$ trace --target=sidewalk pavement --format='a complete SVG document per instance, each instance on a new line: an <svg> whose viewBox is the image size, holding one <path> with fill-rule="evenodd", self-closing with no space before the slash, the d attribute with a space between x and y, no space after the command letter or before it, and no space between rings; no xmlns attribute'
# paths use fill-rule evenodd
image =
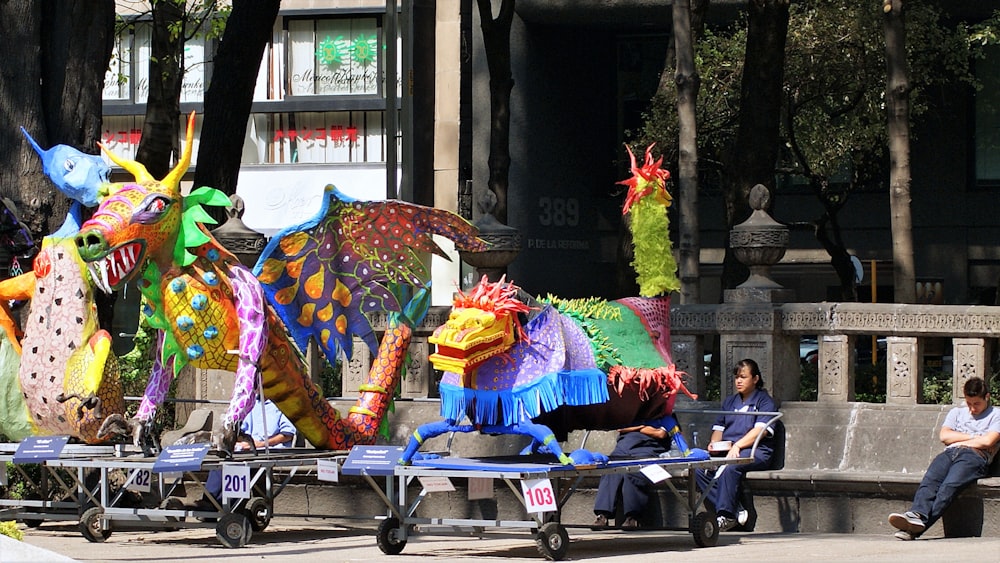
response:
<svg viewBox="0 0 1000 563"><path fill-rule="evenodd" d="M400 555L388 556L377 547L374 524L345 524L339 520L276 518L265 531L254 533L248 546L232 549L220 545L212 528L191 528L175 531L132 530L114 531L104 543L87 542L74 525L53 522L25 531L25 545L11 549L9 538L0 537L0 563L56 561L65 556L80 561L141 561L190 563L205 560L228 562L290 561L315 562L391 561L395 563L462 561L545 562L528 531L514 530L478 538L468 533L461 535L412 535ZM689 532L650 532L594 531L584 528L569 528L570 546L565 560L631 563L651 555L675 557L689 563L745 560L766 562L838 562L847 560L882 563L896 561L936 563L942 561L993 560L1000 551L1000 538L931 538L905 542L888 535L741 533L722 533L717 547L697 548Z"/></svg>

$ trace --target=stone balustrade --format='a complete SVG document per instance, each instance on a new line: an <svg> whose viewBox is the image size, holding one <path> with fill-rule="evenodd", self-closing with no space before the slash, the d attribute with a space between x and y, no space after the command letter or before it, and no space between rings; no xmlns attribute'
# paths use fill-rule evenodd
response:
<svg viewBox="0 0 1000 563"><path fill-rule="evenodd" d="M841 402L854 401L855 340L862 335L886 336L886 404L917 404L921 395L923 342L929 338L950 338L952 346L953 393L956 402L960 400L964 381L973 376L986 377L990 348L1000 335L1000 307L982 306L947 306L896 304L824 303L739 303L735 304L676 306L671 311L671 332L676 365L689 373L703 373L704 339L720 335L721 366L730 366L743 357L752 357L760 363L763 373L770 374L773 381L767 381L773 395L784 400L795 400L799 382L798 345L801 335L816 335L819 349L817 401L822 402ZM731 392L727 370L723 370L722 389Z"/></svg>
<svg viewBox="0 0 1000 563"><path fill-rule="evenodd" d="M773 303L752 301L716 305L675 305L671 311L671 332L675 362L680 370L693 374L704 374L704 349L715 337L719 337L720 366L730 366L743 357L753 357L760 364L771 394L784 401L798 400L800 370L798 346L802 335L816 335L819 353L817 402L848 402L854 400L855 352L857 338L872 335L884 336L886 341L886 404L917 404L921 395L923 342L931 337L951 339L954 400L960 400L963 382L970 377L987 375L989 351L1000 334L1000 307L846 303ZM437 397L436 377L427 358L432 349L426 338L448 317L449 307L433 307L413 336L401 396L408 398ZM343 397L354 396L372 363L371 352L359 341L355 341L353 358L343 369ZM724 369L720 382L724 396L732 392L728 369ZM705 378L694 377L691 382L692 391L704 392ZM385 316L375 319L376 330L384 330Z"/></svg>

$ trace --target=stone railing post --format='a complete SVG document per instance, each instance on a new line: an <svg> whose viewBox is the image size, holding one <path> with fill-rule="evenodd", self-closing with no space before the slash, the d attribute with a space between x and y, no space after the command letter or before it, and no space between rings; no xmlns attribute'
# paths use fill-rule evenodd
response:
<svg viewBox="0 0 1000 563"><path fill-rule="evenodd" d="M700 396L704 394L707 386L703 375L705 371L704 360L704 348L701 339L695 335L671 335L671 350L672 358L677 369L687 374L687 386L691 392Z"/></svg>
<svg viewBox="0 0 1000 563"><path fill-rule="evenodd" d="M922 394L922 345L920 339L913 337L889 336L887 340L887 385L886 404L916 404L920 402Z"/></svg>
<svg viewBox="0 0 1000 563"><path fill-rule="evenodd" d="M837 402L841 403L854 400L855 396L854 378L851 369L855 362L855 337L848 335L822 335L818 340L818 362L817 366L818 378L817 402Z"/></svg>
<svg viewBox="0 0 1000 563"><path fill-rule="evenodd" d="M953 348L953 399L955 403L960 403L964 398L964 385L967 380L973 377L986 378L986 363L987 358L986 341L982 338L953 338L952 342Z"/></svg>

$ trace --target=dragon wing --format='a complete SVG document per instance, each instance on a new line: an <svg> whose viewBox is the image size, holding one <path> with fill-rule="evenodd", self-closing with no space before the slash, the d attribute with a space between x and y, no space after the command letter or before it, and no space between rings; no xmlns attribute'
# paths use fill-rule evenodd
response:
<svg viewBox="0 0 1000 563"><path fill-rule="evenodd" d="M369 315L382 312L400 312L405 305L391 287L398 285L419 289L429 287L429 273L417 252L429 252L448 258L432 238L433 233L447 237L463 250L486 250L486 243L477 237L478 230L464 219L448 211L393 200L368 202L351 200L332 186L327 186L321 210L312 220L279 232L266 246L254 270L267 296L299 347L304 350L310 336L314 337L331 362L341 349L350 359L352 335L358 335L374 353L378 345Z"/></svg>

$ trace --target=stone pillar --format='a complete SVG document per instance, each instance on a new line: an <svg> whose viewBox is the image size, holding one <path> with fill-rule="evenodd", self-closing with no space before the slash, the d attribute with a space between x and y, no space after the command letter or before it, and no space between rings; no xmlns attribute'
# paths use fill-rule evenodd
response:
<svg viewBox="0 0 1000 563"><path fill-rule="evenodd" d="M953 398L955 403L960 403L964 398L964 385L967 380L973 377L980 377L985 379L986 375L987 356L986 341L982 338L954 338L952 342L953 348Z"/></svg>
<svg viewBox="0 0 1000 563"><path fill-rule="evenodd" d="M726 397L734 392L732 370L736 362L746 358L756 360L761 370L767 388L776 401L799 400L801 372L798 353L798 337L783 334L778 303L794 300L794 294L770 278L770 267L782 258L789 243L788 229L775 221L766 211L770 196L765 187L759 184L750 189L749 202L753 212L747 220L733 228L730 234L730 246L739 260L750 268L751 276L736 289L726 290L717 320L720 335L721 357L720 371L722 396Z"/></svg>
<svg viewBox="0 0 1000 563"><path fill-rule="evenodd" d="M429 383L432 371L428 360L429 352L429 344L425 336L413 336L410 343L405 364L405 372L400 383L401 389L400 396L404 398L423 398L429 395Z"/></svg>
<svg viewBox="0 0 1000 563"><path fill-rule="evenodd" d="M351 359L343 364L341 372L342 382L341 397L356 397L360 391L360 386L364 383L373 361L372 353L367 345L359 337L354 337L352 341L353 352Z"/></svg>
<svg viewBox="0 0 1000 563"><path fill-rule="evenodd" d="M917 404L921 401L922 391L922 346L920 340L915 337L909 337L889 336L887 340L887 385L886 404Z"/></svg>
<svg viewBox="0 0 1000 563"><path fill-rule="evenodd" d="M818 341L818 371L819 377L817 395L817 402L841 403L854 400L854 380L851 368L855 362L855 337L851 335L821 335Z"/></svg>
<svg viewBox="0 0 1000 563"><path fill-rule="evenodd" d="M758 363L765 382L765 387L776 401L794 401L799 399L800 393L799 387L801 376L798 354L798 337L783 334L780 328L780 312L771 304L756 304L736 306L727 303L721 306L718 317L721 353L720 364L720 391L723 398L734 393L732 372L736 363L745 358L753 359Z"/></svg>
<svg viewBox="0 0 1000 563"><path fill-rule="evenodd" d="M687 373L686 379L688 388L691 392L700 396L704 394L706 390L705 378L701 375L705 373L704 358L704 351L701 339L695 335L671 335L671 354L677 370Z"/></svg>

